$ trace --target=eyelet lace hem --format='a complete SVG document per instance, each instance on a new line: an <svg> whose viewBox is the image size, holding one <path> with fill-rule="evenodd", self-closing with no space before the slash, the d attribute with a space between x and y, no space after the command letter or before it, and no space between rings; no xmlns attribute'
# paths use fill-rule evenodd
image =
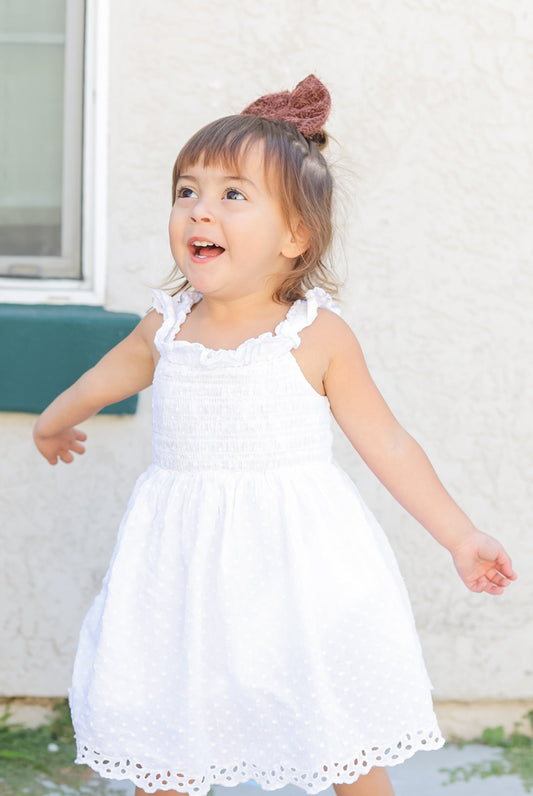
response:
<svg viewBox="0 0 533 796"><path fill-rule="evenodd" d="M242 760L222 766L212 765L203 773L186 773L174 768L152 769L128 759L116 760L81 744L76 763L88 765L102 777L119 780L128 779L148 794L161 790L174 790L199 796L205 796L214 785L230 787L253 780L264 790L276 790L292 784L310 793L317 793L337 783L352 783L375 767L394 766L402 763L420 750L435 750L444 746L444 739L434 731L419 730L413 733L405 733L399 742L387 746L375 746L358 751L347 760L339 762L328 762L313 770L300 770L288 764L277 764L266 767Z"/></svg>

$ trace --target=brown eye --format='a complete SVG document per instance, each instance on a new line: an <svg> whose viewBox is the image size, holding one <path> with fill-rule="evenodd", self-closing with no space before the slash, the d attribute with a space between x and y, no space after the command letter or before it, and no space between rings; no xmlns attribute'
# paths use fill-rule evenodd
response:
<svg viewBox="0 0 533 796"><path fill-rule="evenodd" d="M176 198L196 198L196 194L194 192L192 188L184 187L178 189L176 194Z"/></svg>
<svg viewBox="0 0 533 796"><path fill-rule="evenodd" d="M246 198L240 191L236 189L231 188L226 190L224 195L226 199L235 200L246 200Z"/></svg>

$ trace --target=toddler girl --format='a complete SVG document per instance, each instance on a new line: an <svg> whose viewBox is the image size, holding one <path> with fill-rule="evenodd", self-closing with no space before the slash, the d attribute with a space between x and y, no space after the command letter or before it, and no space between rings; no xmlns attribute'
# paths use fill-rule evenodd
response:
<svg viewBox="0 0 533 796"><path fill-rule="evenodd" d="M313 794L333 785L339 796L388 796L393 792L385 770L423 749L438 749L443 743L433 710L428 680L405 588L388 542L351 481L331 457L331 413L370 468L395 497L450 553L461 578L472 591L499 594L516 576L500 543L476 529L446 492L420 447L396 421L371 379L356 338L339 314L331 296L336 287L324 260L331 236L332 179L322 153L330 94L313 75L292 91L261 98L239 115L219 119L196 133L179 153L173 175L170 247L182 281L173 295L155 290L154 306L133 332L46 409L33 430L37 447L50 463L73 461L73 453L83 453L86 435L76 426L106 406L153 384L153 462L136 483L103 585L82 626L70 697L80 761L109 778L130 779L141 793L206 794L210 787L253 780L268 791L292 783Z"/></svg>

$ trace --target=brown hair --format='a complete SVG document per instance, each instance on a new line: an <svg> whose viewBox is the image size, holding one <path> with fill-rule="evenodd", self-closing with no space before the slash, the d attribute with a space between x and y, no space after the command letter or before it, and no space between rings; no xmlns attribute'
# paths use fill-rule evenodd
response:
<svg viewBox="0 0 533 796"><path fill-rule="evenodd" d="M291 271L272 297L278 302L287 303L303 298L307 289L319 286L336 295L337 287L335 277L324 260L332 239L332 200L333 180L328 166L320 150L327 144L327 136L323 131L306 139L291 123L243 114L221 118L205 126L189 139L180 152L174 165L172 183L172 203L175 199L177 182L184 169L201 161L206 166L221 164L237 171L239 161L258 141L264 146L264 164L267 183L279 200L285 218L289 226L296 215L300 218L309 236L308 248L296 258ZM177 264L166 283L171 284L180 274ZM175 294L189 288L189 283L184 276Z"/></svg>

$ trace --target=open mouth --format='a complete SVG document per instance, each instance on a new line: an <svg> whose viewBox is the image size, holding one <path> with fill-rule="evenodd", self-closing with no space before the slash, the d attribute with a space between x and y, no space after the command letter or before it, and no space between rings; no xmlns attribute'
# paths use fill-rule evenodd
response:
<svg viewBox="0 0 533 796"><path fill-rule="evenodd" d="M188 243L189 252L197 259L208 259L216 257L223 253L225 249L214 242L201 239L191 239Z"/></svg>

